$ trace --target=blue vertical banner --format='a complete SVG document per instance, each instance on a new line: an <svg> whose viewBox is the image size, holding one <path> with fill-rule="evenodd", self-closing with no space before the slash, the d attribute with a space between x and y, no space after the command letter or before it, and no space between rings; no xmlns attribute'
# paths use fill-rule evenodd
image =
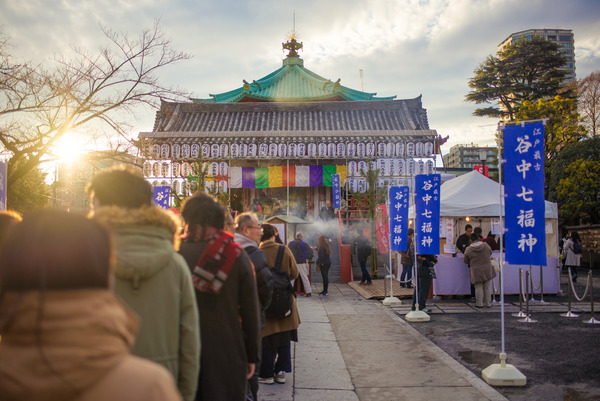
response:
<svg viewBox="0 0 600 401"><path fill-rule="evenodd" d="M440 217L440 174L430 174L426 175L415 175L415 228L416 254L432 254L436 255L440 253L439 237Z"/></svg>
<svg viewBox="0 0 600 401"><path fill-rule="evenodd" d="M505 179L505 222L506 232L505 237L506 259L509 264L517 264L546 266L545 219L544 178L544 126L542 122L506 126L503 130L503 147Z"/></svg>
<svg viewBox="0 0 600 401"><path fill-rule="evenodd" d="M408 212L409 206L409 189L406 185L402 187L390 187L389 192L389 196L390 234L391 251L407 251Z"/></svg>
<svg viewBox="0 0 600 401"><path fill-rule="evenodd" d="M0 210L6 210L7 187L7 163L5 162L0 162Z"/></svg>
<svg viewBox="0 0 600 401"><path fill-rule="evenodd" d="M171 187L167 186L157 186L153 188L153 197L154 203L163 208L167 210L169 206L169 202Z"/></svg>
<svg viewBox="0 0 600 401"><path fill-rule="evenodd" d="M332 179L332 183L333 203L333 208L336 209L340 209L341 196L340 185L340 176L339 174L331 175Z"/></svg>

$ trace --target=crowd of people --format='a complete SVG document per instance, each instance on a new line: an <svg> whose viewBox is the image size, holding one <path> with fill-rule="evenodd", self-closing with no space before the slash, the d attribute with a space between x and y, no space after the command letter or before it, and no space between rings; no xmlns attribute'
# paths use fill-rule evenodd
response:
<svg viewBox="0 0 600 401"><path fill-rule="evenodd" d="M312 296L308 262L314 259L314 252L300 231L286 247L274 225L262 223L253 211L238 214L235 218L209 195L198 193L184 201L180 218L154 205L152 186L132 169L117 167L98 173L87 186L91 209L88 217L55 210L33 211L23 218L15 212L0 212L0 361L0 400L104 400L112 398L132 400L258 400L258 386L286 382L286 374L291 372L291 342L297 342L300 319L294 293ZM470 270L475 307L491 307L490 283L496 274L491 262L492 251L500 248L491 232L484 239L480 228L468 225L456 244ZM418 292L413 295L413 308L429 312L425 305L437 259L434 255L415 255L414 230L408 230L408 250L399 253L402 266L401 285L410 289L416 280ZM316 248L316 265L324 283L320 296L328 296L331 261L330 239L320 234ZM561 240L563 264L570 267L575 281L581 257L581 241L576 231ZM372 255L372 245L360 229L352 239L362 274L360 285L373 283L366 263ZM323 217L332 218L328 203L322 211ZM350 237L345 232L342 242L348 243Z"/></svg>
<svg viewBox="0 0 600 401"><path fill-rule="evenodd" d="M141 175L124 166L102 171L92 179L87 188L91 210L88 216L47 209L27 213L23 219L15 212L0 212L0 361L0 400L105 400L110 398L133 400L258 400L258 384L286 383L286 373L291 372L291 341L297 341L300 318L292 289L286 293L289 313L284 316L268 314L273 303L280 302L274 267L286 274L288 282L300 282L301 290L308 296L312 294L305 267L313 252L300 233L289 246L283 245L274 225L262 224L253 212L240 213L236 219L209 195L198 193L184 201L179 217L154 205L152 187ZM325 284L330 264L328 239L323 236L318 245L319 263Z"/></svg>

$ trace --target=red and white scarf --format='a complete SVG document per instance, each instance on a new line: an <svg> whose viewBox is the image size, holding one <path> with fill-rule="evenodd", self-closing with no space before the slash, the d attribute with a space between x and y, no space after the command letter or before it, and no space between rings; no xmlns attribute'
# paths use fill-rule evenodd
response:
<svg viewBox="0 0 600 401"><path fill-rule="evenodd" d="M196 264L192 272L192 278L194 286L198 291L216 294L219 294L235 262L243 249L233 241L233 235L213 227L196 225L190 225L184 234L183 239L184 242L197 242L208 241L206 248Z"/></svg>

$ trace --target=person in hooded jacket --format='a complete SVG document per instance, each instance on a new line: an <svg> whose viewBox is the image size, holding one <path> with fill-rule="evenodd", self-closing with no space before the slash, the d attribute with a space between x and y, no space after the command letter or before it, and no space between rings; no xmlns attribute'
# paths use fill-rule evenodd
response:
<svg viewBox="0 0 600 401"><path fill-rule="evenodd" d="M0 280L3 290L0 302L0 401L34 400L39 401L94 401L117 400L140 401L181 401L181 396L169 371L161 365L129 354L139 325L139 319L112 291L114 263L113 243L108 230L96 222L78 215L55 210L44 210L27 214L24 220L11 228L0 254Z"/></svg>
<svg viewBox="0 0 600 401"><path fill-rule="evenodd" d="M247 390L247 380L253 376L256 364L260 359L260 315L256 281L251 261L240 245L235 242L233 236L223 230L224 210L212 197L203 193L198 193L184 201L181 214L186 223L180 251L192 272L197 304L201 317L200 321L202 352L196 401L239 401L246 400Z"/></svg>
<svg viewBox="0 0 600 401"><path fill-rule="evenodd" d="M488 244L479 240L479 236L474 233L471 237L472 243L466 249L463 258L464 262L470 266L471 283L475 286L475 306L479 308L486 307L491 307L491 301L490 282L497 275L491 263L492 249Z"/></svg>
<svg viewBox="0 0 600 401"><path fill-rule="evenodd" d="M161 363L172 373L185 400L192 401L196 392L200 353L199 317L190 272L184 259L175 251L174 244L179 231L179 223L174 216L153 204L152 186L140 175L130 168L121 166L105 170L96 175L88 185L87 190L92 208L90 217L108 226L114 234L116 248L115 293L141 317L141 327L131 353Z"/></svg>

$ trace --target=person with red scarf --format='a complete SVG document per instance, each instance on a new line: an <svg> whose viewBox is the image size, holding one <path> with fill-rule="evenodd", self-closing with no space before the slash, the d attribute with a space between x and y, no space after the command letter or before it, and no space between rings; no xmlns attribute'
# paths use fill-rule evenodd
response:
<svg viewBox="0 0 600 401"><path fill-rule="evenodd" d="M249 258L239 245L235 243L232 235L224 231L224 210L213 198L203 193L199 193L187 199L183 205L181 214L186 224L185 231L179 251L186 261L192 273L200 319L201 346L200 371L196 396L196 401L207 400L213 401L224 400L245 400L247 392L247 381L254 373L255 365L260 359L259 351L261 339L259 306L256 282L252 265Z"/></svg>

